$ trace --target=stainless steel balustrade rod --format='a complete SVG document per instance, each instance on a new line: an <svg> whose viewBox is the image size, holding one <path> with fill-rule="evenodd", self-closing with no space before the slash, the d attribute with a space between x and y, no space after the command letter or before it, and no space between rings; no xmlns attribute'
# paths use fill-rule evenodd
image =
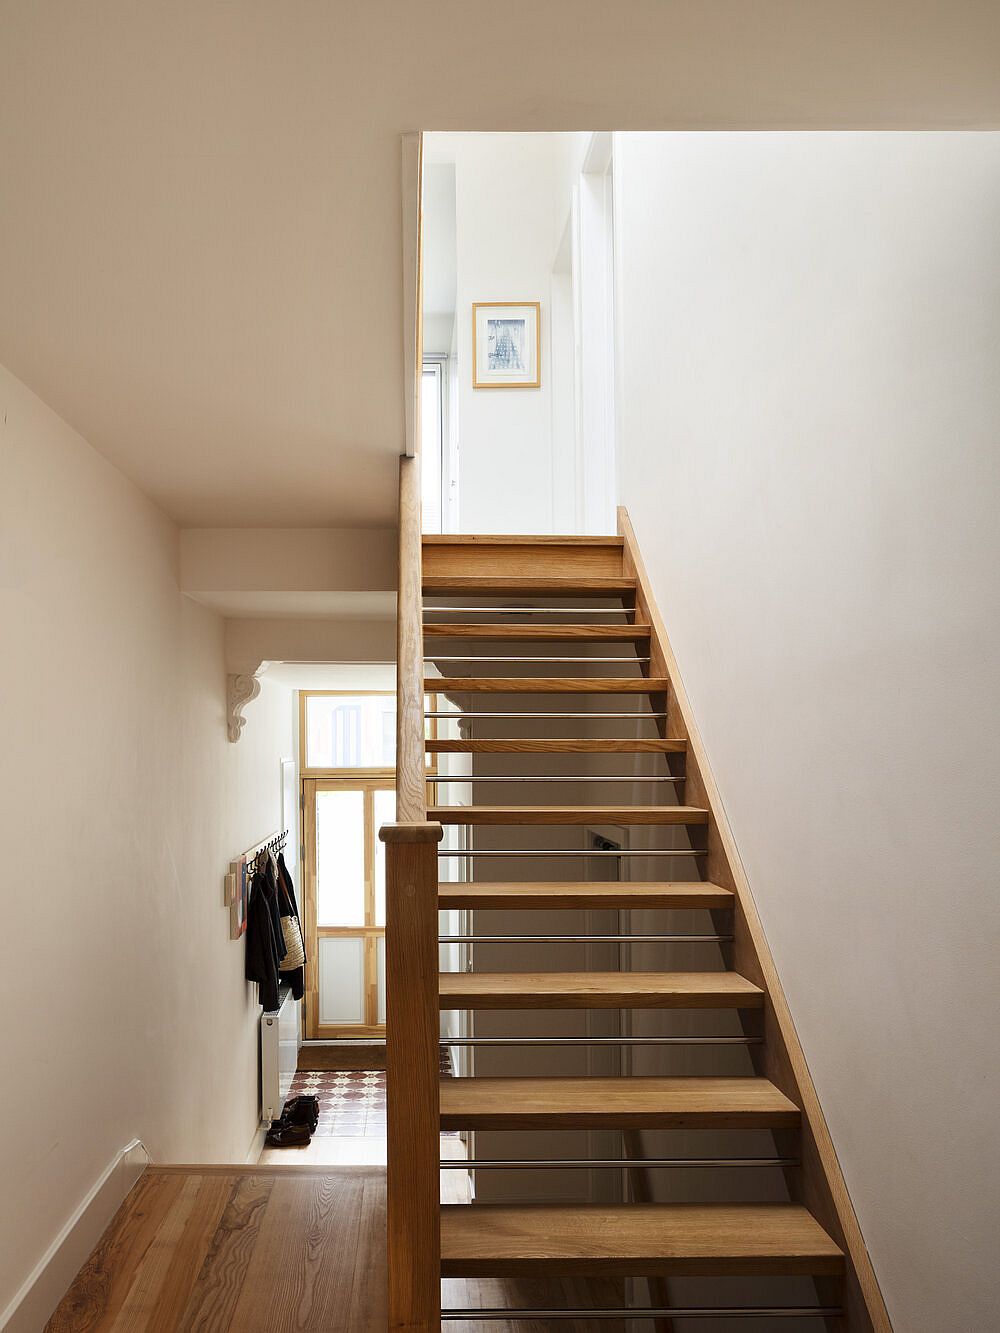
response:
<svg viewBox="0 0 1000 1333"><path fill-rule="evenodd" d="M497 606L475 607L434 606L423 604L424 613L447 614L473 614L496 615L526 614L531 615L561 614L588 615L599 614L622 615L635 615L634 607L615 607L575 606L567 607L530 606L526 607Z"/></svg>
<svg viewBox="0 0 1000 1333"><path fill-rule="evenodd" d="M709 1158L695 1159L673 1158L624 1159L620 1158L538 1159L440 1159L440 1170L458 1169L479 1170L510 1169L625 1169L650 1167L663 1169L706 1168L786 1168L801 1165L798 1157L774 1157L770 1158Z"/></svg>
<svg viewBox="0 0 1000 1333"><path fill-rule="evenodd" d="M454 1037L442 1038L441 1045L469 1047L481 1046L488 1047L536 1046L543 1047L570 1045L589 1046L720 1046L727 1045L738 1046L763 1044L764 1038L760 1036L687 1036L681 1037L603 1036L599 1037Z"/></svg>
<svg viewBox="0 0 1000 1333"><path fill-rule="evenodd" d="M458 849L442 849L438 848L438 857L463 857L467 858L508 857L613 857L617 858L636 857L696 857L708 855L706 849L651 849L647 850L557 849L550 850L530 849L525 850L509 849L470 850Z"/></svg>
<svg viewBox="0 0 1000 1333"><path fill-rule="evenodd" d="M551 663L555 664L576 663L586 664L621 663L633 664L651 661L650 656L585 656L567 657L545 656L521 656L443 655L435 653L424 653L424 659L436 662L456 662L516 664L530 664Z"/></svg>
<svg viewBox="0 0 1000 1333"><path fill-rule="evenodd" d="M463 934L459 935L439 935L439 943L530 943L569 942L626 943L640 944L649 943L717 943L734 941L734 935L704 934L565 934Z"/></svg>
<svg viewBox="0 0 1000 1333"><path fill-rule="evenodd" d="M709 1318L789 1318L826 1319L843 1317L843 1307L790 1306L678 1307L658 1306L654 1307L544 1308L446 1308L441 1311L442 1321L465 1320L472 1322L502 1322L510 1320L586 1320L597 1319L638 1320L656 1318L688 1319Z"/></svg>
<svg viewBox="0 0 1000 1333"><path fill-rule="evenodd" d="M428 775L427 782L437 784L458 784L468 782L535 783L585 783L622 782L626 783L655 782L680 783L686 780L683 776L661 775L643 775L637 776L621 775L593 776L589 775L513 776L504 775L496 776L480 774L478 775Z"/></svg>
<svg viewBox="0 0 1000 1333"><path fill-rule="evenodd" d="M620 712L483 712L471 711L425 711L424 718L443 718L458 722L468 722L480 719L540 720L623 720L627 719L650 720L667 716L666 711ZM435 678L425 678L425 693L435 693ZM455 694L469 691L456 690Z"/></svg>

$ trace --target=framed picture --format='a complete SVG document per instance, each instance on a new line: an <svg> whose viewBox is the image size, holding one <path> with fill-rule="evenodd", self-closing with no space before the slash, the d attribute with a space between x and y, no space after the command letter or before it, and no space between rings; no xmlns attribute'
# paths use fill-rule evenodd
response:
<svg viewBox="0 0 1000 1333"><path fill-rule="evenodd" d="M540 386L540 304L536 302L496 302L492 303L473 303L473 385L474 389L497 388L536 388Z"/></svg>

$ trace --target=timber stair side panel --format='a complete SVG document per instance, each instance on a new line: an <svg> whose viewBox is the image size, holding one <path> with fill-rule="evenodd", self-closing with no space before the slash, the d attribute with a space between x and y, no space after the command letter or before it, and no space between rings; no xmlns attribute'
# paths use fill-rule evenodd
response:
<svg viewBox="0 0 1000 1333"><path fill-rule="evenodd" d="M440 974L439 1008L471 1016L473 1046L480 1013L507 1019L502 1045L566 1044L566 1038L522 1036L524 1014L590 1011L674 1014L685 1023L658 1048L668 1062L676 1048L742 1054L741 1073L560 1076L475 1073L441 1081L440 1128L468 1133L596 1132L620 1134L622 1153L616 1179L629 1175L632 1202L613 1204L478 1203L441 1208L441 1277L545 1279L555 1274L645 1277L657 1307L674 1310L673 1283L689 1278L816 1278L815 1318L853 1333L890 1329L850 1207L725 819L627 519L615 537L441 536L423 538L425 693L449 700L450 708L431 705L425 753L438 765L428 776L427 818L446 828L438 866L470 870L467 881L439 872L438 907L472 914L468 939L508 952L509 966L480 968L476 942L472 970ZM518 941L546 942L556 960L560 940L634 940L648 950L669 942L706 961L650 970L518 969ZM789 1201L747 1203L745 1182L730 1202L655 1202L650 1167L690 1181L693 1166L785 1182ZM490 934L480 912L618 913L625 935ZM714 1144L739 1143L739 1134L774 1136L775 1156L748 1160L734 1147L710 1159L663 1158L644 1166L642 1134L712 1132ZM631 912L707 913L713 934L680 931L644 936L631 930ZM626 841L618 851L585 842L587 829L620 828ZM506 857L538 869L538 878L504 878ZM467 783L469 801L449 804L438 795L449 784ZM596 875L611 867L619 878L580 880L580 857ZM628 879L631 869L648 867L665 877ZM540 1165L578 1169L582 1161L569 1157ZM504 1161L488 1160L479 1170L504 1169ZM655 1326L664 1333L672 1322L661 1312Z"/></svg>

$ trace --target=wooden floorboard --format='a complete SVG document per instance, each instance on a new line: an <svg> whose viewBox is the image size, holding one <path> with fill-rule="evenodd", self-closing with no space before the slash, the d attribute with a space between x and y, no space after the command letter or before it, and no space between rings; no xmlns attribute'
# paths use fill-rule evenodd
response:
<svg viewBox="0 0 1000 1333"><path fill-rule="evenodd" d="M289 1333L384 1333L386 1326L385 1283L385 1168L333 1168L302 1166L247 1167L194 1165L150 1168L136 1185L47 1325L46 1333ZM614 1306L623 1301L620 1283L597 1278L557 1278L550 1282L486 1278L445 1282L442 1301L453 1307ZM621 1322L560 1321L560 1333L621 1333ZM544 1323L520 1321L488 1325L492 1333L543 1333ZM468 1177L448 1172L453 1181L443 1197L454 1205L468 1200ZM483 1324L463 1321L447 1325L455 1333L482 1333Z"/></svg>
<svg viewBox="0 0 1000 1333"><path fill-rule="evenodd" d="M47 1325L47 1333L125 1333L179 1333L183 1330L211 1330L215 1333L290 1333L301 1330L351 1330L355 1333L383 1333L385 1326L385 1173L380 1168L190 1168L149 1168L128 1198Z"/></svg>

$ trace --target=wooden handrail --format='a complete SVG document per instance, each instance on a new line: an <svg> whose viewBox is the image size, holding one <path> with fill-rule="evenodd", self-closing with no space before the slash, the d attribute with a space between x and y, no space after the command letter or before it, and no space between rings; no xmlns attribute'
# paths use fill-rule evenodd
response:
<svg viewBox="0 0 1000 1333"><path fill-rule="evenodd" d="M421 584L422 560L420 458L401 457L399 483L399 560L397 614L397 747L396 770L397 818L400 822L423 822L426 817L426 788Z"/></svg>

